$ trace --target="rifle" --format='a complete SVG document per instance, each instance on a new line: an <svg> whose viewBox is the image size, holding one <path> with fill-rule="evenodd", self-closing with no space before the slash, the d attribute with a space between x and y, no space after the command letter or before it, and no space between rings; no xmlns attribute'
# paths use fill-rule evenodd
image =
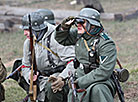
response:
<svg viewBox="0 0 138 102"><path fill-rule="evenodd" d="M7 79L11 78L16 72L21 70L22 66L21 64L19 67L15 69L12 73L11 73L5 78Z"/></svg>
<svg viewBox="0 0 138 102"><path fill-rule="evenodd" d="M69 78L71 86L73 91L73 95L76 97L77 97L77 93L76 86L74 83L74 76L72 72L70 70L69 74Z"/></svg>
<svg viewBox="0 0 138 102"><path fill-rule="evenodd" d="M17 73L17 71L18 71L22 70L20 69L26 67L26 68L30 68L30 66L19 65L21 66L18 67L11 73L5 78L7 79L12 78L13 75ZM13 79L14 79L14 78L13 77ZM15 80L16 80L16 79L15 78Z"/></svg>
<svg viewBox="0 0 138 102"><path fill-rule="evenodd" d="M30 42L31 56L32 60L31 61L32 64L31 69L30 82L29 92L29 96L32 102L36 102L37 92L37 84L36 79L34 82L33 79L33 75L37 75L37 67L35 57L35 53L34 46L33 41L34 43L33 37L31 23L31 18L30 14L28 15L29 19L29 24L30 38Z"/></svg>
<svg viewBox="0 0 138 102"><path fill-rule="evenodd" d="M80 102L82 102L84 97L85 97L86 93L87 93L86 89L76 89L76 85L74 81L74 77L75 78L72 72L70 70L69 72L69 78L72 90L73 90L73 96L75 97L72 97L72 102L76 102L75 101L77 97L77 91L79 93L84 92L84 93L81 97Z"/></svg>

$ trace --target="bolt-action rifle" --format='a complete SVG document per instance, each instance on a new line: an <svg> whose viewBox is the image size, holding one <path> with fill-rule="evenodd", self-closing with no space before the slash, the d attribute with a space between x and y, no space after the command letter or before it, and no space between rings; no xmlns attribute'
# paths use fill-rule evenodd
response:
<svg viewBox="0 0 138 102"><path fill-rule="evenodd" d="M7 76L6 79L8 79L12 77L16 72L21 70L22 66L21 64L20 66Z"/></svg>
<svg viewBox="0 0 138 102"><path fill-rule="evenodd" d="M28 17L29 17L29 24L30 38L30 42L31 56L32 60L31 61L32 66L31 67L30 83L29 92L29 96L32 102L36 102L37 92L37 84L36 79L34 82L33 80L33 76L36 75L37 75L37 67L36 63L35 56L34 44L32 43L34 43L32 31L31 22L31 18L30 13Z"/></svg>

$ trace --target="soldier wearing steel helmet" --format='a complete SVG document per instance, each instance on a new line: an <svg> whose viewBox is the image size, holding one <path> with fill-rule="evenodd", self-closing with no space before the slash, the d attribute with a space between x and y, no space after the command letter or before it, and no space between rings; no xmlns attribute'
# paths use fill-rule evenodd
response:
<svg viewBox="0 0 138 102"><path fill-rule="evenodd" d="M76 80L74 82L75 86L76 84L76 89L77 95L73 99L73 95L75 96L73 93L74 89L70 89L68 100L68 102L72 102L74 99L74 102L113 102L114 100L114 96L116 91L115 86L111 78L111 75L115 66L116 62L116 49L114 41L104 32L104 29L100 21L100 14L97 10L89 8L83 8L77 17L69 17L63 20L61 24L56 29L56 39L59 43L67 46L70 45L75 45L75 51L76 59L74 63L76 69L75 76ZM77 29L72 27L73 23L77 25Z"/></svg>
<svg viewBox="0 0 138 102"><path fill-rule="evenodd" d="M68 70L71 70L73 64L65 64L69 61L74 58L74 48L73 46L65 47L64 46L59 44L54 38L54 34L55 26L51 24L55 24L55 22L53 18L47 17L41 14L39 10L37 11L39 12L34 12L30 14L31 18L32 31L34 36L35 42L34 49L35 47L35 53L36 61L38 72L37 80L39 84L38 85L39 89L37 98L38 102L56 102L54 101L61 102L67 102L68 87L64 81L67 77ZM24 54L23 63L25 66L29 66L30 65L30 61L27 59L30 59L29 48L29 46L28 46L24 47ZM23 68L22 70L22 74L28 83L29 83L29 75L30 69L26 68ZM61 67L66 67L60 72L54 70L57 69ZM57 55L55 55L45 48L47 48L47 47L55 53ZM48 78L53 78L56 80L52 82L48 82L51 80ZM56 90L55 92L52 88L52 86L56 86ZM22 28L26 28L24 24ZM45 23L44 17L45 18L47 18ZM55 73L48 73L46 72L51 72L50 71ZM50 13L49 13L48 16L52 14ZM25 47L26 48L28 49L26 51ZM50 12L52 11L47 11Z"/></svg>

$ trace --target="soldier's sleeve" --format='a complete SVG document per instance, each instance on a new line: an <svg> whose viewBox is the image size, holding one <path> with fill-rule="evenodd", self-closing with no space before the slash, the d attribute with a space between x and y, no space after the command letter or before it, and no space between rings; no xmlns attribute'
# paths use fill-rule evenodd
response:
<svg viewBox="0 0 138 102"><path fill-rule="evenodd" d="M55 38L57 41L59 43L65 46L71 45L75 45L77 36L77 29L72 28L72 29L69 30L71 31L66 30L62 30L61 27L61 25L59 25L56 27Z"/></svg>
<svg viewBox="0 0 138 102"><path fill-rule="evenodd" d="M61 60L65 62L69 62L71 63L68 63L65 69L61 72L59 76L60 76L65 79L66 78L68 77L68 72L72 70L73 71L74 70L74 66L72 62L74 61L71 62L70 61L74 59L75 55L75 47L73 46L64 46L62 47L60 48L62 49L58 49L58 54Z"/></svg>
<svg viewBox="0 0 138 102"><path fill-rule="evenodd" d="M82 88L85 88L94 83L99 82L105 81L109 79L110 78L116 63L116 48L114 42L110 40L105 40L99 43L99 54L100 64L98 68L94 70L93 70L87 74L82 77L81 77L76 81L78 81L78 85Z"/></svg>
<svg viewBox="0 0 138 102"><path fill-rule="evenodd" d="M0 83L2 83L5 79L7 75L7 72L5 67L1 60L1 57L0 60Z"/></svg>
<svg viewBox="0 0 138 102"><path fill-rule="evenodd" d="M29 39L26 39L24 43L23 52L23 56L22 65L29 66L31 66L30 61L31 63L31 56L30 47L30 43ZM21 72L22 70L21 75L23 76L27 83L29 83L29 76L30 68L22 68Z"/></svg>
<svg viewBox="0 0 138 102"><path fill-rule="evenodd" d="M26 66L30 66L31 57L30 44L30 40L28 39L26 39L24 43L23 50L23 57L22 64Z"/></svg>
<svg viewBox="0 0 138 102"><path fill-rule="evenodd" d="M54 36L56 35L52 34L51 39L51 45L55 45L56 51L56 52L58 55L61 61L64 63L68 62L74 59L75 55L75 46L64 46L58 43L54 38ZM66 68L58 75L63 78L64 78L64 79L68 77L68 71L70 70L74 70L73 63L68 63L70 64L67 64Z"/></svg>

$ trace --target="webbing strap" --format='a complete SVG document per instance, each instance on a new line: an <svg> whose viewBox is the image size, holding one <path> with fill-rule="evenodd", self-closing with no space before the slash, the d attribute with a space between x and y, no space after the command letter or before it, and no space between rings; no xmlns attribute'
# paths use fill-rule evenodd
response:
<svg viewBox="0 0 138 102"><path fill-rule="evenodd" d="M34 35L35 43L37 43L38 44L53 54L58 57L59 57L58 54L53 51L47 47L43 45L39 42L36 41L36 37Z"/></svg>
<svg viewBox="0 0 138 102"><path fill-rule="evenodd" d="M56 53L47 47L43 45L39 42L35 42L37 43L44 48L49 51L56 56L59 57L57 54L58 53Z"/></svg>
<svg viewBox="0 0 138 102"><path fill-rule="evenodd" d="M90 50L90 48L89 48L86 40L84 38L84 42L86 47L89 52Z"/></svg>

